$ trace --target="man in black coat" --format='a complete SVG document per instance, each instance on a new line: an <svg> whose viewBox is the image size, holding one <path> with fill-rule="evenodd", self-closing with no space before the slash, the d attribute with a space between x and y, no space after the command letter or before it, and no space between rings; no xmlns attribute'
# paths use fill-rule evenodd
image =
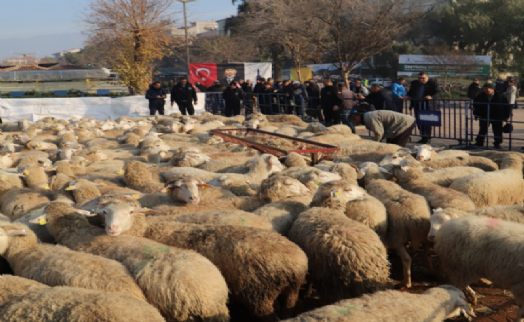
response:
<svg viewBox="0 0 524 322"><path fill-rule="evenodd" d="M370 93L365 98L363 95L357 94L358 98L368 103L370 107L369 109L370 111L375 110L392 110L392 103L391 99L385 91L381 87L378 83L371 85Z"/></svg>
<svg viewBox="0 0 524 322"><path fill-rule="evenodd" d="M328 126L339 124L341 123L341 118L340 109L343 103L339 96L339 91L341 95L341 90L334 86L331 80L327 79L329 80L324 80L324 86L321 91L321 107L323 111L325 120L325 125Z"/></svg>
<svg viewBox="0 0 524 322"><path fill-rule="evenodd" d="M246 80L242 85L242 90L244 91L245 95L244 101L245 111L245 116L249 115L253 113L253 91L252 82L250 79Z"/></svg>
<svg viewBox="0 0 524 322"><path fill-rule="evenodd" d="M484 139L488 132L490 123L495 137L494 142L494 147L498 149L501 147L503 132L503 121L508 121L512 114L511 108L506 97L501 92L496 92L493 84L485 84L482 89L482 93L477 96L474 101L474 116L479 119L479 133L476 140L476 145L482 147L484 144Z"/></svg>
<svg viewBox="0 0 524 322"><path fill-rule="evenodd" d="M434 105L437 103L433 100L438 96L439 92L438 86L436 82L429 80L428 74L421 72L418 76L418 80L412 81L408 95L411 99L411 105L410 109L415 109L416 118L418 119L419 111L424 110L438 110L438 106ZM416 143L429 144L431 139L431 126L422 126L418 126L422 139Z"/></svg>
<svg viewBox="0 0 524 322"><path fill-rule="evenodd" d="M193 102L198 105L196 91L193 87L187 80L187 78L181 78L177 84L173 88L171 92L171 107L176 102L183 116L188 114L190 115L194 115L194 111Z"/></svg>
<svg viewBox="0 0 524 322"><path fill-rule="evenodd" d="M150 87L146 93L145 98L149 100L149 105L150 115L155 115L157 110L160 115L164 115L164 107L165 103L166 93L161 87L161 83L159 81L155 81Z"/></svg>
<svg viewBox="0 0 524 322"><path fill-rule="evenodd" d="M229 117L232 116L240 115L241 103L243 99L244 94L241 88L238 87L236 81L233 81L228 88L225 89L222 95L225 102L225 116Z"/></svg>
<svg viewBox="0 0 524 322"><path fill-rule="evenodd" d="M479 85L479 80L475 78L472 84L470 84L468 90L467 95L470 99L474 100L481 92L482 94L482 90Z"/></svg>
<svg viewBox="0 0 524 322"><path fill-rule="evenodd" d="M201 92L205 93L206 91L207 93L207 87L202 84L198 81L195 82L195 87L197 87L200 91Z"/></svg>

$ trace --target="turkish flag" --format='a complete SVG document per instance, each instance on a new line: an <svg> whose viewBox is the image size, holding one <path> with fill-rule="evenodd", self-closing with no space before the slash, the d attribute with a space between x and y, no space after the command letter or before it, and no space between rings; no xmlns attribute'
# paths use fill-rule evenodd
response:
<svg viewBox="0 0 524 322"><path fill-rule="evenodd" d="M197 80L206 87L210 87L217 78L218 77L217 72L217 64L213 64L209 63L198 64L190 63L189 66L190 76L189 74L190 79L189 81L194 85Z"/></svg>

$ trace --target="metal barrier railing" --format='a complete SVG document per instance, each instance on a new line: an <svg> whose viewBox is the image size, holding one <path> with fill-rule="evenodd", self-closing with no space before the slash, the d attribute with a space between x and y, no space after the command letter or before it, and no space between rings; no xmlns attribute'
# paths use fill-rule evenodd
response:
<svg viewBox="0 0 524 322"><path fill-rule="evenodd" d="M18 91L4 92L3 96L1 91L0 93L0 99L13 98L21 99L24 98L51 98L74 97L112 97L110 98L130 96L129 91L125 90L115 89L103 89L93 90L95 89L83 91L79 90L73 90L39 91Z"/></svg>

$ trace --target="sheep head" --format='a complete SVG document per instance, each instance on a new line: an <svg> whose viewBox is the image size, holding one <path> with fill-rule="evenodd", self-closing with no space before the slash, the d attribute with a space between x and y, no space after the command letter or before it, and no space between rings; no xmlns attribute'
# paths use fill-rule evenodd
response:
<svg viewBox="0 0 524 322"><path fill-rule="evenodd" d="M444 147L432 147L431 145L425 144L424 145L416 146L414 148L416 152L416 160L419 161L430 161L432 157L432 152L436 152L444 149Z"/></svg>
<svg viewBox="0 0 524 322"><path fill-rule="evenodd" d="M267 200L271 202L274 202L291 197L300 196L307 196L311 195L311 191L303 184L299 181L288 177L280 176L274 176L270 178L263 181L260 188L260 198Z"/></svg>
<svg viewBox="0 0 524 322"><path fill-rule="evenodd" d="M468 317L476 317L475 313L471 310L467 302L466 297L462 291L455 287L450 285L443 285L438 287L432 288L424 292L424 294L435 294L440 293L447 292L450 299L449 303L452 305L446 318L447 319L459 316L463 313L466 318L471 319Z"/></svg>
<svg viewBox="0 0 524 322"><path fill-rule="evenodd" d="M194 153L190 152L185 154L180 163L185 163L189 164L186 166L195 167L199 167L209 161L211 161L211 158L205 154L199 153Z"/></svg>
<svg viewBox="0 0 524 322"><path fill-rule="evenodd" d="M193 178L183 178L175 181L166 185L166 188L162 191L167 192L171 191L173 199L182 201L191 204L198 204L200 201L199 193L199 189L206 189L212 186L205 184L200 180Z"/></svg>
<svg viewBox="0 0 524 322"><path fill-rule="evenodd" d="M361 200L367 196L366 191L356 185L350 184L348 181L342 180L333 181L320 185L314 197L310 207L324 207L335 208L342 205L345 208L346 203L355 200Z"/></svg>
<svg viewBox="0 0 524 322"><path fill-rule="evenodd" d="M408 155L412 153L412 151L408 149L400 149L392 153L387 155L380 161L379 166L383 166L388 164L397 165Z"/></svg>
<svg viewBox="0 0 524 322"><path fill-rule="evenodd" d="M32 236L36 244L37 239L35 235L28 229L21 229L15 224L8 223L4 227L0 227L0 255L5 256L9 248L10 243L12 243L12 238L23 236Z"/></svg>
<svg viewBox="0 0 524 322"><path fill-rule="evenodd" d="M459 211L451 208L444 209L438 208L435 209L430 217L430 230L428 234L428 239L430 242L434 242L436 237L437 232L438 232L443 224L452 219L460 218L455 212Z"/></svg>
<svg viewBox="0 0 524 322"><path fill-rule="evenodd" d="M134 222L134 216L141 214L150 213L155 211L145 208L138 208L126 203L116 202L112 202L106 207L95 212L104 216L105 224L105 228L107 235L112 236L118 236L127 231L129 231L133 228Z"/></svg>

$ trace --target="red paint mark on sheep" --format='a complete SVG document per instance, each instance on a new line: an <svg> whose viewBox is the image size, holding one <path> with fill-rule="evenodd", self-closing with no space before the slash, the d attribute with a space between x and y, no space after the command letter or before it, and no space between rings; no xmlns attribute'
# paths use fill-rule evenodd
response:
<svg viewBox="0 0 524 322"><path fill-rule="evenodd" d="M500 220L489 218L491 219L487 219L486 222L488 229L494 229L501 224L501 222Z"/></svg>

